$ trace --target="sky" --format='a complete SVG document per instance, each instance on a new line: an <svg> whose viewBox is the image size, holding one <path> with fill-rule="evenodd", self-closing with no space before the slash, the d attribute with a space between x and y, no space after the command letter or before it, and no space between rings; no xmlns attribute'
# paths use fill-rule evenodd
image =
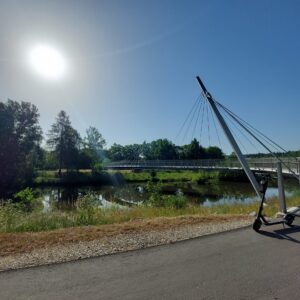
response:
<svg viewBox="0 0 300 300"><path fill-rule="evenodd" d="M300 41L299 37L300 19L300 2L295 0L282 1L270 0L235 1L199 0L161 0L157 1L135 0L104 1L80 0L0 0L0 102L8 99L29 101L39 108L41 125L45 135L59 111L66 110L73 125L83 136L89 126L97 127L110 147L114 142L124 145L163 138L167 138L178 144L189 143L193 135L199 139L199 124L193 133L184 137L176 136L200 91L195 76L200 76L215 99L226 106L287 149L295 150L300 148L300 141L298 137L300 106ZM28 52L38 44L45 44L57 49L65 59L66 73L58 80L45 79L32 69L28 61ZM210 124L211 133L203 132L200 143L206 146L219 143L212 124ZM221 146L225 152L232 152L221 131ZM248 145L248 151L253 152Z"/></svg>

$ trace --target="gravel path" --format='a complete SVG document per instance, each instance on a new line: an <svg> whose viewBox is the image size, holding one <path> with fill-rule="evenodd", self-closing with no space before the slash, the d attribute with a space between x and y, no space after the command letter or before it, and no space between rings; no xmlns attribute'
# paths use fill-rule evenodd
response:
<svg viewBox="0 0 300 300"><path fill-rule="evenodd" d="M104 255L133 250L176 242L201 236L230 230L247 226L251 224L251 220L248 219L244 220L238 220L222 222L202 223L182 226L170 229L157 230L153 230L146 232L132 232L120 234L109 237L104 237L100 239L86 242L82 242L70 243L65 245L53 246L46 249L36 249L28 253L0 257L0 271L48 264L57 263Z"/></svg>

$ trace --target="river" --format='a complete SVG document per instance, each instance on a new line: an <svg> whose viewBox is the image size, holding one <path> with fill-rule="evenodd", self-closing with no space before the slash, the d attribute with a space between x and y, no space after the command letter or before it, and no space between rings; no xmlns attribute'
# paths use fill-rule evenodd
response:
<svg viewBox="0 0 300 300"><path fill-rule="evenodd" d="M44 210L48 211L52 209L72 209L76 203L78 197L83 196L89 193L96 195L99 200L99 205L106 207L116 206L121 207L126 207L145 202L149 197L144 184L135 184L131 183L117 186L103 186L99 187L95 186L65 187L51 187L35 188L34 191L42 200L44 206ZM217 181L212 183L200 184L189 182L187 183L179 182L164 184L162 190L164 194L174 194L179 193L184 194L192 205L197 205L210 206L224 204L249 203L259 201L251 185L245 182L221 182ZM291 180L285 180L285 191L287 196L291 196L300 193L299 182ZM275 182L271 182L266 194L267 198L271 198L278 195L278 190Z"/></svg>

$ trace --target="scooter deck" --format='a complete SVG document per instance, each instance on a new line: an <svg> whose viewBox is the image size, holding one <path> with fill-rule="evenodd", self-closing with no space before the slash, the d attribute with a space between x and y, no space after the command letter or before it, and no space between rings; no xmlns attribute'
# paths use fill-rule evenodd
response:
<svg viewBox="0 0 300 300"><path fill-rule="evenodd" d="M300 206L296 207L291 207L287 208L287 213L290 214L297 215L300 211Z"/></svg>

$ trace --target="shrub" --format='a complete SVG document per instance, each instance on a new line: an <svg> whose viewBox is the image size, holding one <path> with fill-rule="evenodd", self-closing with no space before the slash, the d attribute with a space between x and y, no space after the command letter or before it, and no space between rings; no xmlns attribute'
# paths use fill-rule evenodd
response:
<svg viewBox="0 0 300 300"><path fill-rule="evenodd" d="M103 164L100 162L98 162L94 164L92 168L92 172L95 174L100 174L103 170Z"/></svg>
<svg viewBox="0 0 300 300"><path fill-rule="evenodd" d="M147 185L146 186L146 191L150 194L149 198L149 202L151 206L157 207L161 207L164 206L162 194L162 186L161 182L155 183L152 181L148 181Z"/></svg>
<svg viewBox="0 0 300 300"><path fill-rule="evenodd" d="M179 209L185 208L187 205L187 198L182 194L184 193L180 192L175 195L162 195L162 186L161 182L155 183L151 181L149 181L146 186L146 191L150 194L149 199L149 204L154 207L163 207Z"/></svg>
<svg viewBox="0 0 300 300"><path fill-rule="evenodd" d="M181 195L168 195L163 197L164 199L164 203L165 207L167 207L177 209L181 209L186 208L187 204L187 199L185 196Z"/></svg>
<svg viewBox="0 0 300 300"><path fill-rule="evenodd" d="M34 194L31 188L27 188L25 189L20 191L14 195L15 205L16 208L22 210L20 211L28 212L32 212L38 206L39 202L37 198L35 198Z"/></svg>
<svg viewBox="0 0 300 300"><path fill-rule="evenodd" d="M77 213L78 213L76 217L78 221L76 221L80 224L85 225L89 225L96 224L97 222L97 212L101 210L98 206L100 202L100 201L96 195L90 194L89 194L79 197L76 203Z"/></svg>

